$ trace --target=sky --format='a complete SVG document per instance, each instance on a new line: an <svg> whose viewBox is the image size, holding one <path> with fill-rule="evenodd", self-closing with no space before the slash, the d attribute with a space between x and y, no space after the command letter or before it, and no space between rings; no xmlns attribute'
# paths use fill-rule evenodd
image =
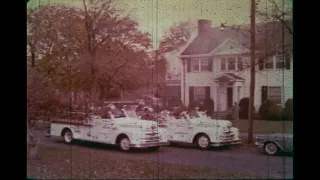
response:
<svg viewBox="0 0 320 180"><path fill-rule="evenodd" d="M199 19L207 19L212 20L212 27L218 26L222 23L229 25L234 25L249 24L250 20L250 0L114 0L119 8L130 14L131 17L139 22L139 27L142 31L146 31L152 34L153 41L156 45L160 41L165 32L172 24L181 22L182 21L191 21L195 22ZM48 3L66 4L72 6L76 6L82 8L82 0L31 0L28 4L29 7L40 6L43 4ZM257 8L261 11L266 11L266 6L269 12L271 12L270 2L269 4L267 0L256 0L257 4ZM277 2L281 7L282 1L289 1L287 0L277 0Z"/></svg>

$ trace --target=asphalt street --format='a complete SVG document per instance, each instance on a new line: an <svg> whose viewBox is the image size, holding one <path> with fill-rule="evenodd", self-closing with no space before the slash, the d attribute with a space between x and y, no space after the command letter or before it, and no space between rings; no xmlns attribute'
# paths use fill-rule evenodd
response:
<svg viewBox="0 0 320 180"><path fill-rule="evenodd" d="M119 152L116 147L109 146L89 143L78 142L74 145L72 145L74 151L78 148L86 148L91 151L100 151L101 155L111 153L113 157L118 158L140 159L158 161L161 168L161 162L165 162L184 165L190 165L202 167L207 167L221 169L233 172L238 172L247 173L270 177L271 178L278 178L285 179L293 177L293 160L291 155L282 154L277 156L269 156L262 153L253 146L240 146L232 147L228 149L222 148L205 151L199 150L191 146L178 145L163 147L157 152L153 152L141 150L137 150L131 153L127 153ZM61 139L44 137L44 132L37 131L33 133L41 139L40 144L47 146L58 146L64 148L70 148L70 146L63 143Z"/></svg>

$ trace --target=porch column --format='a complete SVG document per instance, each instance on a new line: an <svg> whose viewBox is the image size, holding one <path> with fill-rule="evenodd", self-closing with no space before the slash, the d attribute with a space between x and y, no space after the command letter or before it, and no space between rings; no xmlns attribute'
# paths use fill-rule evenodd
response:
<svg viewBox="0 0 320 180"><path fill-rule="evenodd" d="M217 85L215 84L211 87L213 88L212 92L212 96L214 101L214 111L217 111L217 105L218 101L217 97L219 96L217 96L218 90Z"/></svg>
<svg viewBox="0 0 320 180"><path fill-rule="evenodd" d="M216 91L217 89L216 94L216 98L215 107L216 111L220 111L221 109L221 98L220 93L221 95L221 89L219 88L222 88L218 85L217 87L216 85Z"/></svg>
<svg viewBox="0 0 320 180"><path fill-rule="evenodd" d="M233 85L235 86L231 87L233 88L233 104L236 102L238 102L238 86Z"/></svg>
<svg viewBox="0 0 320 180"><path fill-rule="evenodd" d="M240 94L240 86L235 86L235 88L234 88L236 96L235 95L236 99L235 97L235 102L239 103L241 97Z"/></svg>
<svg viewBox="0 0 320 180"><path fill-rule="evenodd" d="M239 94L238 101L239 102L243 97L243 88L244 87L240 86L238 88L239 93L237 94Z"/></svg>

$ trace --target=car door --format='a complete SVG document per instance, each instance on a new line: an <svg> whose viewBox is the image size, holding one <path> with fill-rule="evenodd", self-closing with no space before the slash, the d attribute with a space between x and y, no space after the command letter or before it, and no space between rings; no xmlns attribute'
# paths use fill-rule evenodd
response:
<svg viewBox="0 0 320 180"><path fill-rule="evenodd" d="M293 151L293 137L291 136L286 136L285 139L285 146L286 150L284 151L291 152Z"/></svg>
<svg viewBox="0 0 320 180"><path fill-rule="evenodd" d="M99 140L102 141L106 142L107 143L111 143L112 141L112 135L114 134L113 132L115 128L115 122L113 121L115 121L112 117L108 117L110 118L104 119L102 120L101 127L99 131Z"/></svg>
<svg viewBox="0 0 320 180"><path fill-rule="evenodd" d="M170 134L169 133L169 138L171 141L184 142L189 142L190 136L190 128L189 130L190 124L190 120L188 119L179 119L171 121L171 122L169 126L169 130Z"/></svg>

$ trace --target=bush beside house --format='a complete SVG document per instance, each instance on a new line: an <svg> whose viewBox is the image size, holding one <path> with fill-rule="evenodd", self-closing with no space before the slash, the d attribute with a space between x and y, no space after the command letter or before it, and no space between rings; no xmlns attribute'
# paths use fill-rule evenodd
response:
<svg viewBox="0 0 320 180"><path fill-rule="evenodd" d="M292 120L292 99L288 99L285 104L285 108L283 108L272 101L271 100L267 100L262 103L259 109L259 113L261 116L263 120Z"/></svg>
<svg viewBox="0 0 320 180"><path fill-rule="evenodd" d="M249 98L245 97L246 98L242 98L239 102L239 118L242 119L248 119L249 107ZM255 108L253 105L252 109L253 107L253 112L255 112Z"/></svg>
<svg viewBox="0 0 320 180"><path fill-rule="evenodd" d="M206 111L206 112L208 116L212 116L214 111L214 101L210 98L208 98L204 100L202 104L200 101L195 100L190 103L188 107L188 111L195 109L197 107L198 107L200 111Z"/></svg>
<svg viewBox="0 0 320 180"><path fill-rule="evenodd" d="M264 101L261 105L259 109L259 113L262 117L262 119L267 120L268 118L271 107L276 106L276 104L272 101L268 99Z"/></svg>
<svg viewBox="0 0 320 180"><path fill-rule="evenodd" d="M197 107L200 109L202 109L202 105L201 104L199 101L193 100L195 101L190 102L188 106L188 111L195 109Z"/></svg>
<svg viewBox="0 0 320 180"><path fill-rule="evenodd" d="M284 112L286 119L291 120L292 122L293 118L293 99L291 98L287 100L285 104Z"/></svg>
<svg viewBox="0 0 320 180"><path fill-rule="evenodd" d="M207 112L205 113L209 116L212 116L214 111L214 101L210 98L206 98L204 101L202 106L200 110L205 111Z"/></svg>

